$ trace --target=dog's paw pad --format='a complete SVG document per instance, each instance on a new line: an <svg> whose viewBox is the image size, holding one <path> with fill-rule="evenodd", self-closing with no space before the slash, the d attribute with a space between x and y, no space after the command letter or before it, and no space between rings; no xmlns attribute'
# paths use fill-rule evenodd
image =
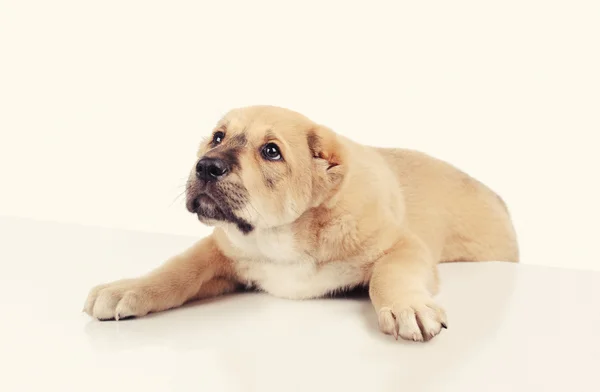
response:
<svg viewBox="0 0 600 392"><path fill-rule="evenodd" d="M84 307L84 311L93 317L102 321L109 320L121 320L138 316L144 316L150 311L152 304L149 298L144 294L143 286L138 280L130 280L117 282L111 284L98 286L92 289L89 294Z"/></svg>
<svg viewBox="0 0 600 392"><path fill-rule="evenodd" d="M379 326L382 332L392 335L396 338L399 336L406 340L419 341L427 341L439 334L442 328L447 328L447 320L446 315L443 309L435 304L431 303L412 304L411 305L384 307L379 311Z"/></svg>

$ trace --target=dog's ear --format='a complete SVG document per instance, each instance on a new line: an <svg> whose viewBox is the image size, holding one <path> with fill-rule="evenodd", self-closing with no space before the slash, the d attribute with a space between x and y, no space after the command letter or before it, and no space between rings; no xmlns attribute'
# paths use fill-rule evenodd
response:
<svg viewBox="0 0 600 392"><path fill-rule="evenodd" d="M337 134L328 128L322 126L318 126L309 130L307 137L307 143L313 159L314 180L313 183L313 198L315 205L319 205L324 201L331 198L341 186L346 175L347 167L345 160L345 152Z"/></svg>

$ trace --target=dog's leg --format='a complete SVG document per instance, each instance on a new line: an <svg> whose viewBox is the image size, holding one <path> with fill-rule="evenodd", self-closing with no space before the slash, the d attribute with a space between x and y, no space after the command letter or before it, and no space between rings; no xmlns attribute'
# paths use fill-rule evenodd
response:
<svg viewBox="0 0 600 392"><path fill-rule="evenodd" d="M420 239L415 236L409 234L404 236L391 250L374 264L370 283L369 294L378 316L380 329L385 333L406 339L418 341L429 340L440 332L442 328L446 328L446 316L444 310L434 303L432 296L437 289L437 281L436 266L427 247Z"/></svg>
<svg viewBox="0 0 600 392"><path fill-rule="evenodd" d="M219 277L220 278L215 278L201 285L199 292L193 297L189 300L197 300L209 298L233 292L237 290L241 286L238 282L229 278L225 278Z"/></svg>
<svg viewBox="0 0 600 392"><path fill-rule="evenodd" d="M232 291L235 287L235 283L226 278L229 271L229 262L218 249L212 236L200 241L185 252L173 258L155 270L144 276L134 279L122 280L98 286L91 290L85 303L84 310L89 315L99 319L118 319L135 316L143 316L151 312L156 312L180 306L188 300L213 296Z"/></svg>

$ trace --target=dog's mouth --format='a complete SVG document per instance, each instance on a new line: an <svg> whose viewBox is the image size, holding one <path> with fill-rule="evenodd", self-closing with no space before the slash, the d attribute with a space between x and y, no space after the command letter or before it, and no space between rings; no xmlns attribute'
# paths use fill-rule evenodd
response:
<svg viewBox="0 0 600 392"><path fill-rule="evenodd" d="M213 221L227 222L235 224L245 235L254 229L252 225L235 214L227 201L220 192L216 192L222 197L216 197L213 193L206 189L199 192L193 189L190 189L186 206L189 211L197 215L200 221L209 224Z"/></svg>
<svg viewBox="0 0 600 392"><path fill-rule="evenodd" d="M199 218L203 218L215 220L225 220L226 215L225 210L230 210L222 200L219 204L215 198L205 191L204 192L190 195L187 204L188 211L197 214Z"/></svg>
<svg viewBox="0 0 600 392"><path fill-rule="evenodd" d="M201 216L211 217L215 215L222 214L222 210L221 209L213 198L207 194L200 194L200 195L193 199L192 198L190 211L197 214Z"/></svg>

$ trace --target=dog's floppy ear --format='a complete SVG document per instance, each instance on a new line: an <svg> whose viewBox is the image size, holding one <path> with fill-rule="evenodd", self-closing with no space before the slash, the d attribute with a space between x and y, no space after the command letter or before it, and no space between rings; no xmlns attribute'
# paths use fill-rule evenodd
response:
<svg viewBox="0 0 600 392"><path fill-rule="evenodd" d="M338 138L338 135L328 128L322 126L318 126L309 130L307 137L308 146L312 155L313 159L314 178L313 185L313 198L315 205L319 205L337 192L343 183L347 169L343 147Z"/></svg>

